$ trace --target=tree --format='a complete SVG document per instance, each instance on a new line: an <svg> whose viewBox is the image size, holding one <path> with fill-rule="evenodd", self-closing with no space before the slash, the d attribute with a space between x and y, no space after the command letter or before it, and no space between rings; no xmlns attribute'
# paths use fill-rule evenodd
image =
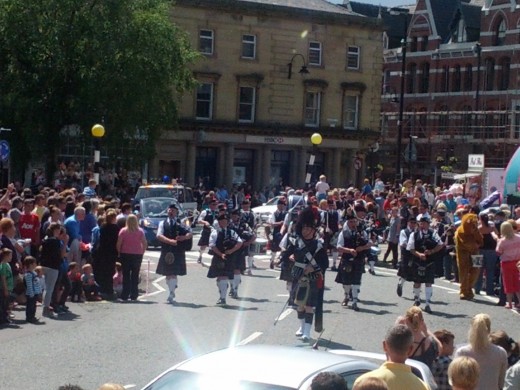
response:
<svg viewBox="0 0 520 390"><path fill-rule="evenodd" d="M186 35L171 22L172 3L167 0L0 0L0 125L13 128L16 133L16 142L11 143L17 162L26 162L31 158L46 156L48 173L54 172L56 155L60 142L60 129L68 125L78 125L85 141L90 142L90 127L97 122L104 121L107 131L103 143L113 156L125 139L139 129L140 133L145 133L148 141L145 147L134 152L144 161L153 156L155 143L162 130L173 128L176 120L178 96L195 84L188 65L198 56L190 49Z"/></svg>

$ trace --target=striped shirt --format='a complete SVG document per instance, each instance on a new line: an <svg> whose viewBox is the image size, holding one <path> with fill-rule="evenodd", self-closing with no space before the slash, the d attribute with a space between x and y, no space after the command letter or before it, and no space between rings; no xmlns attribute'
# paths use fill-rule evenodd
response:
<svg viewBox="0 0 520 390"><path fill-rule="evenodd" d="M32 298L33 297L42 293L42 287L41 287L39 278L37 276L36 272L32 271L27 271L24 276L26 287L26 291L25 295L26 295Z"/></svg>

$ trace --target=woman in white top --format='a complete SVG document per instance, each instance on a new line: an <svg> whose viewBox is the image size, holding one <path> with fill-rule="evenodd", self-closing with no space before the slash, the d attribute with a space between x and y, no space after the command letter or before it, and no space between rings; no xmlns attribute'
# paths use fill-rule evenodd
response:
<svg viewBox="0 0 520 390"><path fill-rule="evenodd" d="M466 356L474 358L479 364L480 368L480 376L478 384L475 390L497 390L503 388L505 375L508 365L506 352L502 347L492 344L489 338L491 326L490 316L482 313L473 317L468 334L469 344L461 347L454 353L454 358L461 356Z"/></svg>
<svg viewBox="0 0 520 390"><path fill-rule="evenodd" d="M316 196L318 200L319 201L327 198L327 193L330 189L330 187L326 181L326 177L325 175L321 175L318 182L317 182L315 187L316 191Z"/></svg>

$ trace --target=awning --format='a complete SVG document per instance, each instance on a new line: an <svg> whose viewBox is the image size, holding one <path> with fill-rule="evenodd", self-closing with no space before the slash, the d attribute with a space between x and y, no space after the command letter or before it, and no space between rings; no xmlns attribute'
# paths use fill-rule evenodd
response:
<svg viewBox="0 0 520 390"><path fill-rule="evenodd" d="M466 180L466 179L474 177L479 176L483 173L480 172L466 172L468 173L458 174L454 175L454 180Z"/></svg>

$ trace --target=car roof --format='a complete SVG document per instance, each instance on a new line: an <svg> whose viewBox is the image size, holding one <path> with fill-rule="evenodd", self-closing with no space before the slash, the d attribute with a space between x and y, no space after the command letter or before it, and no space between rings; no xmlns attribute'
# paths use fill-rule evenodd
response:
<svg viewBox="0 0 520 390"><path fill-rule="evenodd" d="M203 374L222 374L224 370L228 369L232 370L235 379L264 383L293 388L299 388L302 383L319 372L340 370L339 372L354 370L373 370L377 365L359 358L341 356L318 350L284 346L254 345L245 345L225 349L209 353L186 361L171 369L187 371Z"/></svg>
<svg viewBox="0 0 520 390"><path fill-rule="evenodd" d="M179 189L185 188L190 189L190 187L187 187L181 184L174 184L176 185L170 184L146 184L148 185L143 185L138 188L138 189L145 188L143 189L150 188L181 188Z"/></svg>

